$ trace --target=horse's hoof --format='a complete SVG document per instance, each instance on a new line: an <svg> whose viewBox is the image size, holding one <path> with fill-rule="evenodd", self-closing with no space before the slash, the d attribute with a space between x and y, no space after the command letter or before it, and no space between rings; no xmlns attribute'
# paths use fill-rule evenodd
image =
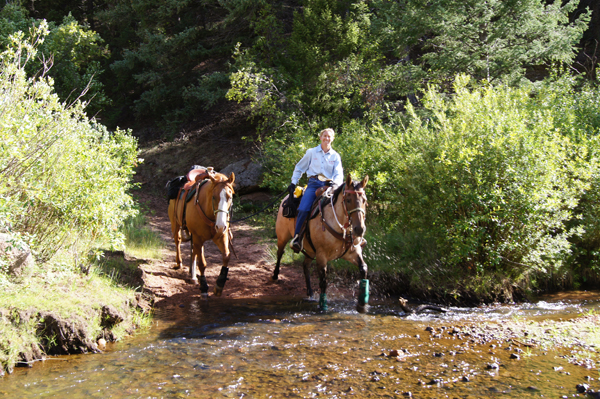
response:
<svg viewBox="0 0 600 399"><path fill-rule="evenodd" d="M368 310L369 305L368 304L362 305L358 304L357 307L357 311L360 313L366 313Z"/></svg>
<svg viewBox="0 0 600 399"><path fill-rule="evenodd" d="M199 283L197 279L190 279L189 282L190 284L195 285L199 285Z"/></svg>
<svg viewBox="0 0 600 399"><path fill-rule="evenodd" d="M278 278L276 277L271 276L267 281L268 284L276 283L278 282Z"/></svg>
<svg viewBox="0 0 600 399"><path fill-rule="evenodd" d="M201 293L201 299L206 300L208 299L208 293Z"/></svg>
<svg viewBox="0 0 600 399"><path fill-rule="evenodd" d="M220 297L222 294L223 288L221 288L217 286L216 286L214 290L214 292L215 296Z"/></svg>
<svg viewBox="0 0 600 399"><path fill-rule="evenodd" d="M173 270L177 270L181 269L181 265L176 265L172 267Z"/></svg>
<svg viewBox="0 0 600 399"><path fill-rule="evenodd" d="M302 299L305 302L317 302L317 298L313 296L307 296Z"/></svg>

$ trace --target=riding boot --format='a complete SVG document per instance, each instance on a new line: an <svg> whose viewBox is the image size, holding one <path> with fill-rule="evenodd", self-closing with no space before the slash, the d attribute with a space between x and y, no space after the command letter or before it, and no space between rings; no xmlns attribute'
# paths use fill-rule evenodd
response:
<svg viewBox="0 0 600 399"><path fill-rule="evenodd" d="M295 231L295 235L290 245L290 246L295 253L299 253L302 249L302 240L304 231L303 226L310 212L308 211L303 211L299 210L297 216Z"/></svg>

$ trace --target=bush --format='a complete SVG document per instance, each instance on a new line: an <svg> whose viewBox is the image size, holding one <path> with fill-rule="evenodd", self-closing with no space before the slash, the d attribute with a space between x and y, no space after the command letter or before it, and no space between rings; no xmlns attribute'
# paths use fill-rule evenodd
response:
<svg viewBox="0 0 600 399"><path fill-rule="evenodd" d="M436 262L428 266L427 285L440 287L439 283L444 282L446 293L452 295L473 291L488 299L511 299L514 291L529 288L536 277L546 279L566 274L571 249L570 239L584 230L570 222L577 217L575 211L583 194L591 187L590 174L597 166L579 160L587 151L587 146L576 143L569 138L552 105L557 92L550 90L536 91L532 88L484 87L468 89L468 78L459 77L455 84L455 95L448 99L431 87L425 96L424 103L427 114L421 117L409 106L412 119L406 127L395 131L391 141L382 146L381 153L390 153L398 198L388 210L397 222L397 231L404 237L419 237L418 242L435 242ZM573 93L562 91L558 97L569 98ZM400 269L409 268L411 263L406 261Z"/></svg>
<svg viewBox="0 0 600 399"><path fill-rule="evenodd" d="M105 127L86 117L82 104L78 102L66 107L53 91L51 80L42 78L28 79L25 72L26 60L34 58L37 49L20 35L11 36L13 44L2 56L0 63L0 166L0 215L2 226L27 237L38 259L47 260L65 247L77 254L86 253L93 245L106 240L115 245L121 244L123 239L119 229L124 219L133 214L133 201L128 192L137 155L137 143L127 131L108 132ZM44 22L32 30L32 37L41 37L48 32Z"/></svg>

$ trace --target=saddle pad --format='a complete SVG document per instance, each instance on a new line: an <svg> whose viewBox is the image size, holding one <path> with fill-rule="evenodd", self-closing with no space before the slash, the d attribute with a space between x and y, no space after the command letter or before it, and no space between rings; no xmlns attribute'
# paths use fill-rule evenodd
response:
<svg viewBox="0 0 600 399"><path fill-rule="evenodd" d="M180 198L181 200L187 191L187 195L185 197L185 201L186 203L190 201L194 196L196 192L196 188L194 186L194 188L188 191L187 190L183 190L182 189ZM204 180L200 182L198 186L198 190L203 185L209 180Z"/></svg>

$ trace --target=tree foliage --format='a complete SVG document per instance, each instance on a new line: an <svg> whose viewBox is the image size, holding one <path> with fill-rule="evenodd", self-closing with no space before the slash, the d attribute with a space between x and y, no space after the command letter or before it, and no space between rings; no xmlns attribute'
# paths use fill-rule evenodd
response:
<svg viewBox="0 0 600 399"><path fill-rule="evenodd" d="M48 22L48 34L40 41L36 54L36 58L31 60L26 67L30 76L43 74L50 76L54 81L54 87L56 92L63 101L72 102L78 98L88 103L88 113L95 114L110 104L110 99L106 96L104 86L100 79L103 70L102 61L108 57L108 51L99 35L85 25L81 25L71 14L67 14L61 23ZM4 49L11 45L10 36L18 32L27 33L33 26L40 26L42 21L28 17L28 11L17 3L9 2L0 11L0 48Z"/></svg>
<svg viewBox="0 0 600 399"><path fill-rule="evenodd" d="M422 89L427 81L448 82L458 73L467 73L476 79L514 84L526 77L526 67L572 61L576 45L589 21L589 13L582 13L571 23L568 17L577 5L578 1L558 2L547 5L538 0L516 1L470 1L438 0L434 1L406 0L397 2L377 1L306 0L302 11L296 12L291 34L283 44L279 37L271 47L276 54L265 57L265 53L254 48L238 49L236 64L237 72L232 75L232 89L228 98L239 100L247 99L252 102L253 114L269 118L272 130L301 118L304 123L335 125L353 119L385 120L400 109L399 102ZM269 39L261 36L261 44Z"/></svg>

